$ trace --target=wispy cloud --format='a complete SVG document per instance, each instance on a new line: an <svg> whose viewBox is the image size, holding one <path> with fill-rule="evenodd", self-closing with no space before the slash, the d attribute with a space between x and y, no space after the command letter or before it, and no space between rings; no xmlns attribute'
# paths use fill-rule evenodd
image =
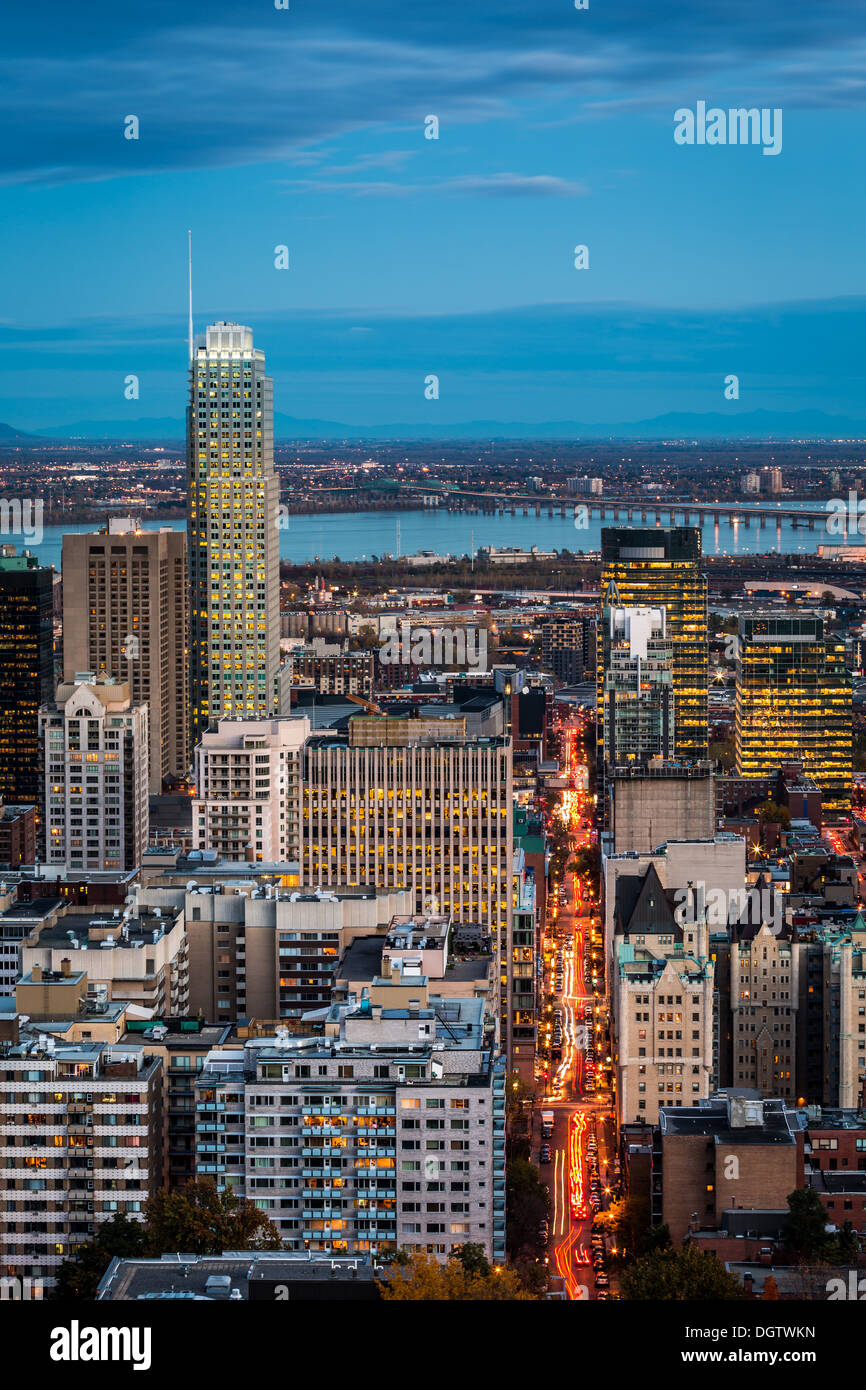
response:
<svg viewBox="0 0 866 1390"><path fill-rule="evenodd" d="M461 0L438 0L434 6L407 6L404 0L368 0L360 12L356 0L329 0L325 32L321 6L302 2L283 12L210 0L203 24L190 25L189 10L158 0L139 7L94 0L84 26L61 0L4 19L4 54L0 61L0 118L7 136L0 144L0 177L7 182L51 183L168 170L236 165L285 159L310 168L310 148L361 130L419 128L426 113L435 112L452 124L527 116L527 103L563 103L551 119L583 119L629 109L659 115L696 89L731 92L750 103L834 108L866 106L866 47L861 0L823 0L820 5L792 6L789 0L731 0L723 7L678 0L621 0L580 15L561 0L500 0L496 5L472 6ZM403 150L370 155L366 168L404 169ZM124 141L121 122L130 112L141 117L141 140ZM331 174L351 173L354 166L342 163Z"/></svg>
<svg viewBox="0 0 866 1390"><path fill-rule="evenodd" d="M338 193L361 197L411 198L434 194L534 197L583 197L589 195L589 190L584 184L551 175L526 175L503 172L486 175L466 175L420 183L400 183L392 181L334 180L326 177L286 181L286 187L296 193Z"/></svg>

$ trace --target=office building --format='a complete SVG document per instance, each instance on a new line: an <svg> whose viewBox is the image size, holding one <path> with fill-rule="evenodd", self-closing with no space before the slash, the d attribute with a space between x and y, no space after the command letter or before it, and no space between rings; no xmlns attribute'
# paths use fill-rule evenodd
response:
<svg viewBox="0 0 866 1390"><path fill-rule="evenodd" d="M689 527L650 528L603 528L601 536L602 575L601 587L604 604L612 607L665 608L665 634L673 650L674 732L676 758L683 760L706 759L708 748L708 648L706 579L701 572L702 539L700 529ZM604 624L599 629L597 685L598 710L602 711L604 694ZM607 759L600 725L599 758Z"/></svg>
<svg viewBox="0 0 866 1390"><path fill-rule="evenodd" d="M666 613L664 608L647 609L606 607L603 611L604 642L603 705L601 712L605 756L610 767L622 766L649 757L669 759L675 755L675 726L673 671L673 645L666 634Z"/></svg>
<svg viewBox="0 0 866 1390"><path fill-rule="evenodd" d="M106 529L91 533L66 533L63 538L63 679L73 681L77 672L89 671L129 684L133 704L147 704L150 751L149 791L158 796L166 779L186 777L189 770L188 588L187 542L185 533L165 527L157 531L144 530L139 519L127 516L111 518Z"/></svg>
<svg viewBox="0 0 866 1390"><path fill-rule="evenodd" d="M143 1220L145 1203L154 1194L161 1178L161 1062L140 1045L89 1040L56 1043L49 1035L19 1027L14 1021L15 1037L0 1046L0 1072L3 1078L0 1113L0 1259L4 1275L41 1280L47 1289L54 1285L59 1265L92 1239L98 1225L119 1212L134 1220Z"/></svg>
<svg viewBox="0 0 866 1390"><path fill-rule="evenodd" d="M307 717L222 718L204 732L195 752L197 793L192 806L192 837L194 850L213 851L221 858L272 862L297 861L299 854L299 790L302 749L311 729Z"/></svg>
<svg viewBox="0 0 866 1390"><path fill-rule="evenodd" d="M587 496L601 496L603 492L603 479L599 477L575 476L568 479L567 488L570 495Z"/></svg>
<svg viewBox="0 0 866 1390"><path fill-rule="evenodd" d="M40 731L44 760L43 825L46 869L127 870L138 868L148 841L149 815L148 788L149 738L147 705L133 704L128 683L83 672L58 687L55 701L40 712Z"/></svg>
<svg viewBox="0 0 866 1390"><path fill-rule="evenodd" d="M279 662L279 564L278 487L273 464L273 387L265 372L264 352L254 347L252 330L234 323L218 322L197 339L191 365L191 401L188 420L189 539L193 742L197 742L212 719L232 715L263 717L274 713Z"/></svg>
<svg viewBox="0 0 866 1390"><path fill-rule="evenodd" d="M449 913L456 922L479 922L490 934L501 971L500 1016L505 1046L511 1017L511 934L513 857L511 740L501 736L468 739L448 720L356 716L349 720L349 733L312 736L305 745L302 782L301 881L311 887L339 884L415 889L415 910Z"/></svg>
<svg viewBox="0 0 866 1390"><path fill-rule="evenodd" d="M314 893L281 890L270 884L259 886L254 878L241 885L225 883L159 890L164 902L183 903L189 954L189 1013L224 1023L243 1017L274 1022L300 1019L305 1013L330 1005L339 964L353 941L376 937L381 947L384 932L395 914L410 912L415 900L411 890L351 889L339 886Z"/></svg>
<svg viewBox="0 0 866 1390"><path fill-rule="evenodd" d="M38 804L41 793L40 779L39 708L52 699L54 683L53 664L53 572L29 555L14 555L12 546L4 546L0 559L0 800L18 804Z"/></svg>
<svg viewBox="0 0 866 1390"><path fill-rule="evenodd" d="M390 977L375 980L366 998L333 1006L326 1017L323 1036L250 1039L245 1047L211 1054L196 1081L196 1115L199 1138L199 1173L250 1198L272 1218L287 1249L338 1255L391 1253L399 1247L420 1249L443 1260L463 1243L479 1244L490 1262L505 1261L505 1065L485 1042L482 1000L437 998L424 976L406 977L395 964Z"/></svg>
<svg viewBox="0 0 866 1390"><path fill-rule="evenodd" d="M782 763L796 761L821 790L823 815L837 818L850 810L852 771L852 688L845 666L844 642L826 632L823 617L805 611L794 614L762 612L739 617L736 698L736 775L743 777L758 777L775 773Z"/></svg>

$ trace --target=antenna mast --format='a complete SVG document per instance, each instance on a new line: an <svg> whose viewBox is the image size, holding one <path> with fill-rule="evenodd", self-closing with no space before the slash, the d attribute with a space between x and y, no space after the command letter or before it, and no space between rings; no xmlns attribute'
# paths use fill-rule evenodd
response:
<svg viewBox="0 0 866 1390"><path fill-rule="evenodd" d="M192 365L193 357L193 321L192 298L192 268L191 245L191 229L188 229L188 334L189 357L190 363Z"/></svg>

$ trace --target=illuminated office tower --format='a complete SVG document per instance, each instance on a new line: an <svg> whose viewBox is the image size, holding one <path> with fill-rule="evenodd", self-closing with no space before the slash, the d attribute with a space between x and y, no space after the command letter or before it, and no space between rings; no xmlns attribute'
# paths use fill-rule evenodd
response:
<svg viewBox="0 0 866 1390"><path fill-rule="evenodd" d="M510 1048L512 1024L513 771L511 738L500 736L474 738L455 728L453 719L408 719L355 715L348 722L348 732L315 734L305 744L302 770L300 844L301 883L310 887L370 885L380 889L415 888L417 911L449 912L458 923L479 923L489 935L500 978L498 1008L502 1043Z"/></svg>
<svg viewBox="0 0 866 1390"><path fill-rule="evenodd" d="M16 555L13 546L0 546L0 802L23 804L39 802L41 788L39 726L39 708L53 696L53 571L28 554Z"/></svg>
<svg viewBox="0 0 866 1390"><path fill-rule="evenodd" d="M823 618L813 613L784 614L765 612L740 616L736 695L736 775L751 778L775 772L783 763L794 760L802 763L804 772L822 788L824 811L839 812L850 810L852 773L852 686L845 667L844 641L825 634Z"/></svg>
<svg viewBox="0 0 866 1390"><path fill-rule="evenodd" d="M701 570L702 539L700 529L691 527L603 528L601 544L603 603L614 607L665 608L666 635L673 651L674 751L676 758L688 761L706 758L708 749L708 669L707 584ZM597 686L599 713L604 707L604 624L599 628ZM599 756L607 760L602 724L599 718Z"/></svg>
<svg viewBox="0 0 866 1390"><path fill-rule="evenodd" d="M673 688L673 647L666 634L665 608L627 608L605 607L603 614L604 640L603 739L608 765L618 767L648 756L669 759L674 755L675 727Z"/></svg>
<svg viewBox="0 0 866 1390"><path fill-rule="evenodd" d="M273 467L273 390L262 351L253 347L252 329L234 323L218 322L197 339L191 365L191 403L188 418L189 549L191 598L192 712L193 740L197 741L212 719L231 715L259 717L274 713L279 650L278 486Z"/></svg>

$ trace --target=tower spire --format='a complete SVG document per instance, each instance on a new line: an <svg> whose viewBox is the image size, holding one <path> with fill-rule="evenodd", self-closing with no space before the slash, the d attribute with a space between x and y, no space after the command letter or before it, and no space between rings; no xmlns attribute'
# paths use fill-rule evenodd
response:
<svg viewBox="0 0 866 1390"><path fill-rule="evenodd" d="M192 267L191 244L191 229L188 229L188 337L189 359L192 364L193 356L193 321L192 298Z"/></svg>

